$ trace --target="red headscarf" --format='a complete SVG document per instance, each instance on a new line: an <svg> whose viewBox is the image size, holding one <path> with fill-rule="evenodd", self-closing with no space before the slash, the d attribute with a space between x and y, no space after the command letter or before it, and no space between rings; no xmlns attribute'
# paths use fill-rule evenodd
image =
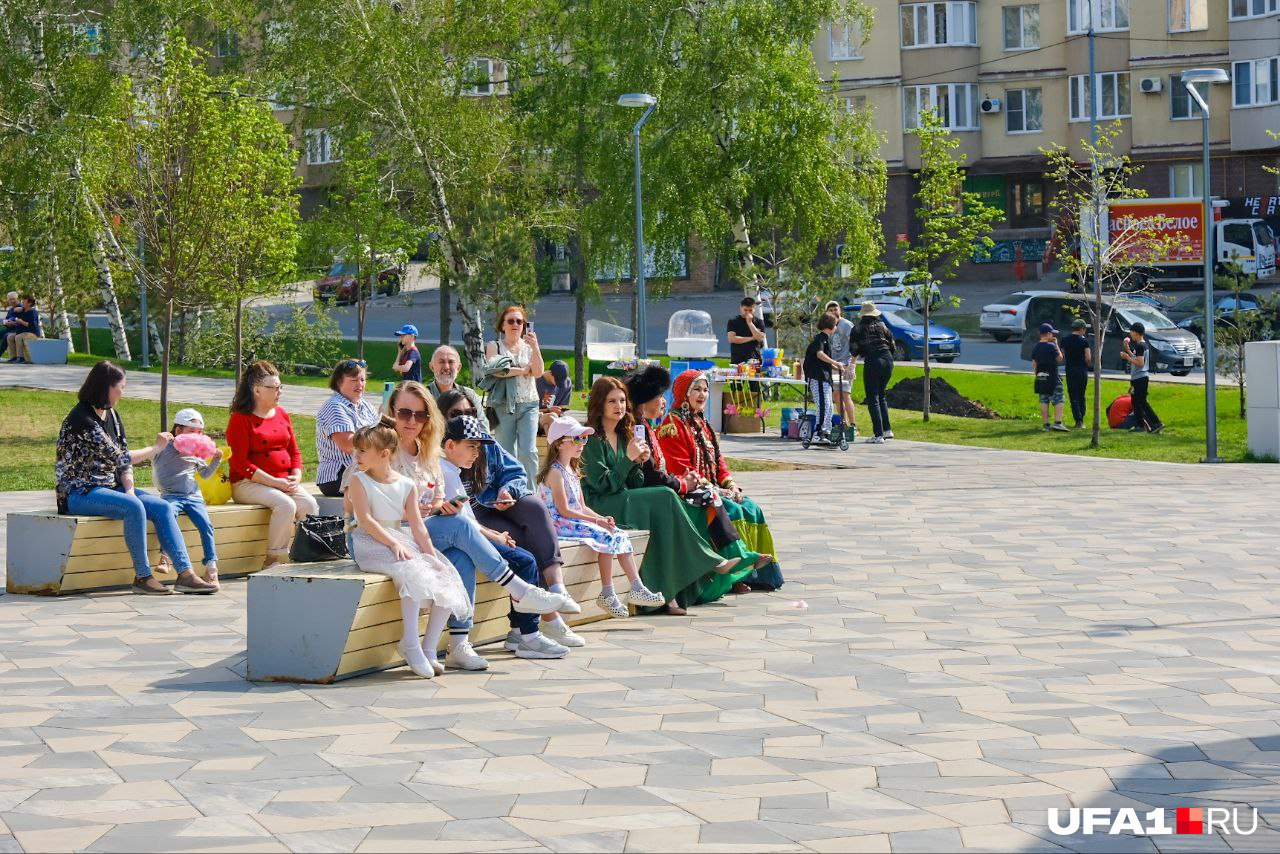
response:
<svg viewBox="0 0 1280 854"><path fill-rule="evenodd" d="M688 369L681 373L675 380L673 384L673 408L679 409L686 401L689 388L697 379L706 379L705 372L694 369Z"/></svg>

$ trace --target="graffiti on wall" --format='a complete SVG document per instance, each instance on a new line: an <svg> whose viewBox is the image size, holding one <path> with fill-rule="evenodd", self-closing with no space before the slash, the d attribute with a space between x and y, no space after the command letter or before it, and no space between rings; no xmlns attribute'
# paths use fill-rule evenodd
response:
<svg viewBox="0 0 1280 854"><path fill-rule="evenodd" d="M1012 263L1017 259L1019 247L1021 250L1022 260L1028 262L1038 262L1044 259L1046 247L1048 242L1047 238L1027 238L1023 239L999 240L994 241L994 245L987 251L980 247L975 247L973 258L973 263L977 264L998 263Z"/></svg>

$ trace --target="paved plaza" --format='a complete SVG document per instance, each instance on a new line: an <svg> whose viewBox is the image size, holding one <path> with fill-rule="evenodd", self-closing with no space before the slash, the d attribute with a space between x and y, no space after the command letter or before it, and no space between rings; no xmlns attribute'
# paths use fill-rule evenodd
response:
<svg viewBox="0 0 1280 854"><path fill-rule="evenodd" d="M1280 847L1280 611L1274 502L1280 467L1141 464L897 442L803 456L850 467L745 474L740 478L769 512L789 582L782 592L732 598L682 617L608 621L585 628L590 645L564 661L529 662L491 651L491 671L422 681L399 669L326 687L244 682L245 581L230 581L219 597L158 599L115 593L52 599L0 596L0 851L841 851L1274 850ZM1046 826L1046 807L1257 807L1261 824L1250 836L1054 836ZM736 455L798 454L795 444L733 439ZM37 504L28 496L8 496L9 507Z"/></svg>

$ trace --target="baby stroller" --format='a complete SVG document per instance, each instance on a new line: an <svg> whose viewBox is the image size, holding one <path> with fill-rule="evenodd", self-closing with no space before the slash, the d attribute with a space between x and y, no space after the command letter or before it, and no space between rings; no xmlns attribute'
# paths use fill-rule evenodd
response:
<svg viewBox="0 0 1280 854"><path fill-rule="evenodd" d="M844 387L844 370L835 371L838 376L838 385L831 404L833 406L832 425L830 432L824 436L814 434L818 427L818 415L808 412L810 399L808 382L805 383L804 407L806 414L801 421L798 432L798 436L804 449L809 449L813 444L821 447L838 448L842 451L848 451L850 439L855 436L855 428L853 424L845 425L842 415L836 406L836 400L843 401Z"/></svg>

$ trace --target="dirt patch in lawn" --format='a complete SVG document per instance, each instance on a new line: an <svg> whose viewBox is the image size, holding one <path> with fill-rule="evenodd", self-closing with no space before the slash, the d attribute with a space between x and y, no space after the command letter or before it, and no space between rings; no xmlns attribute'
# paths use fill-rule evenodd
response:
<svg viewBox="0 0 1280 854"><path fill-rule="evenodd" d="M944 379L934 377L930 383L930 413L969 418L988 419L998 419L1000 416L982 404L964 397L949 383ZM924 377L915 377L902 380L887 391L886 397L889 408L917 411L923 411L924 385Z"/></svg>

